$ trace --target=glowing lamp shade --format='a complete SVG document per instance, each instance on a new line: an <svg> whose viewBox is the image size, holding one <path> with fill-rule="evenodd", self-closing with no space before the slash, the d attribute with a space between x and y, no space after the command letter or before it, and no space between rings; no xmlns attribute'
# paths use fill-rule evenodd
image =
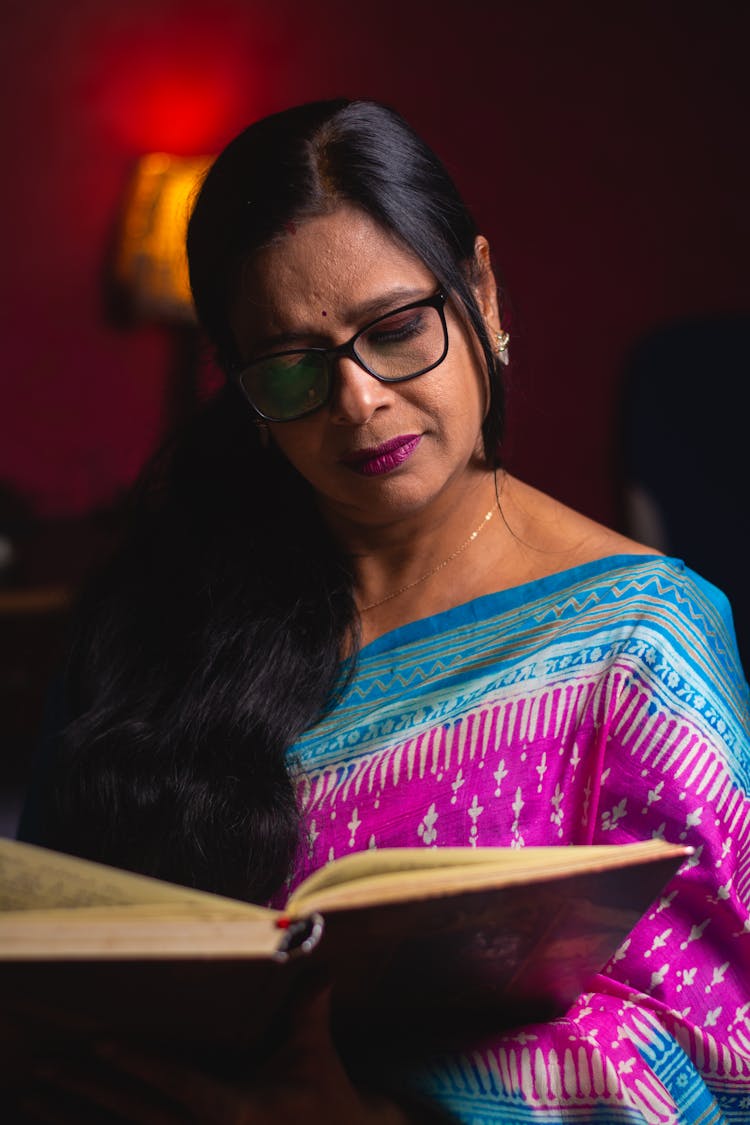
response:
<svg viewBox="0 0 750 1125"><path fill-rule="evenodd" d="M115 277L127 296L131 310L138 319L153 321L189 322L195 319L189 287L185 245L186 228L193 200L200 182L211 162L212 157L180 157L154 152L140 158L133 173L122 218L120 239L116 250Z"/></svg>

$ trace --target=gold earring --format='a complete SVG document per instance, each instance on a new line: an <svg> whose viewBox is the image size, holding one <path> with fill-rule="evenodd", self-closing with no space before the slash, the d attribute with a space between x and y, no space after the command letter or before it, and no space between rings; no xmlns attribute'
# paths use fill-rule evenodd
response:
<svg viewBox="0 0 750 1125"><path fill-rule="evenodd" d="M508 347L510 338L508 332L504 331L500 331L495 334L496 338L496 354L499 361L504 365L508 365L509 361L509 356Z"/></svg>

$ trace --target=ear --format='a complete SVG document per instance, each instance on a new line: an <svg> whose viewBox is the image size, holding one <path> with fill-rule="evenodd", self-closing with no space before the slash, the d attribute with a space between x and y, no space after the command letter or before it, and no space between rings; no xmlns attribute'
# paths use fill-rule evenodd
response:
<svg viewBox="0 0 750 1125"><path fill-rule="evenodd" d="M491 264L490 249L487 239L482 235L478 235L475 240L471 283L481 312L487 325L488 330L492 338L498 333L502 331L498 302L497 285Z"/></svg>

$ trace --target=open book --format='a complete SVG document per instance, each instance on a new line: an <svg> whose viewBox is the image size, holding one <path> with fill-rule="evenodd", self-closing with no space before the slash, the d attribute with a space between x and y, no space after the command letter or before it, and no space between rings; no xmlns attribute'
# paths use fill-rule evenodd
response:
<svg viewBox="0 0 750 1125"><path fill-rule="evenodd" d="M246 1045L259 1041L302 977L318 971L333 982L334 1014L341 1026L389 1024L430 1027L487 1022L498 1029L563 1011L607 960L691 851L657 839L628 845L533 848L399 849L360 852L336 861L311 875L291 896L282 912L176 886L10 840L0 840L0 985L4 998L2 1019L31 1030L61 1028L93 1034L135 1032L195 1043Z"/></svg>

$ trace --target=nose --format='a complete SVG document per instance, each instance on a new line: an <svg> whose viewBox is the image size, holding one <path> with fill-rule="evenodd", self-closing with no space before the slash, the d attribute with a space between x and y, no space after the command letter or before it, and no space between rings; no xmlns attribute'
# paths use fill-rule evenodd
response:
<svg viewBox="0 0 750 1125"><path fill-rule="evenodd" d="M394 388L371 375L350 357L339 357L336 363L335 381L330 407L330 416L334 423L344 425L362 425L369 421L376 411L390 404L393 398Z"/></svg>

